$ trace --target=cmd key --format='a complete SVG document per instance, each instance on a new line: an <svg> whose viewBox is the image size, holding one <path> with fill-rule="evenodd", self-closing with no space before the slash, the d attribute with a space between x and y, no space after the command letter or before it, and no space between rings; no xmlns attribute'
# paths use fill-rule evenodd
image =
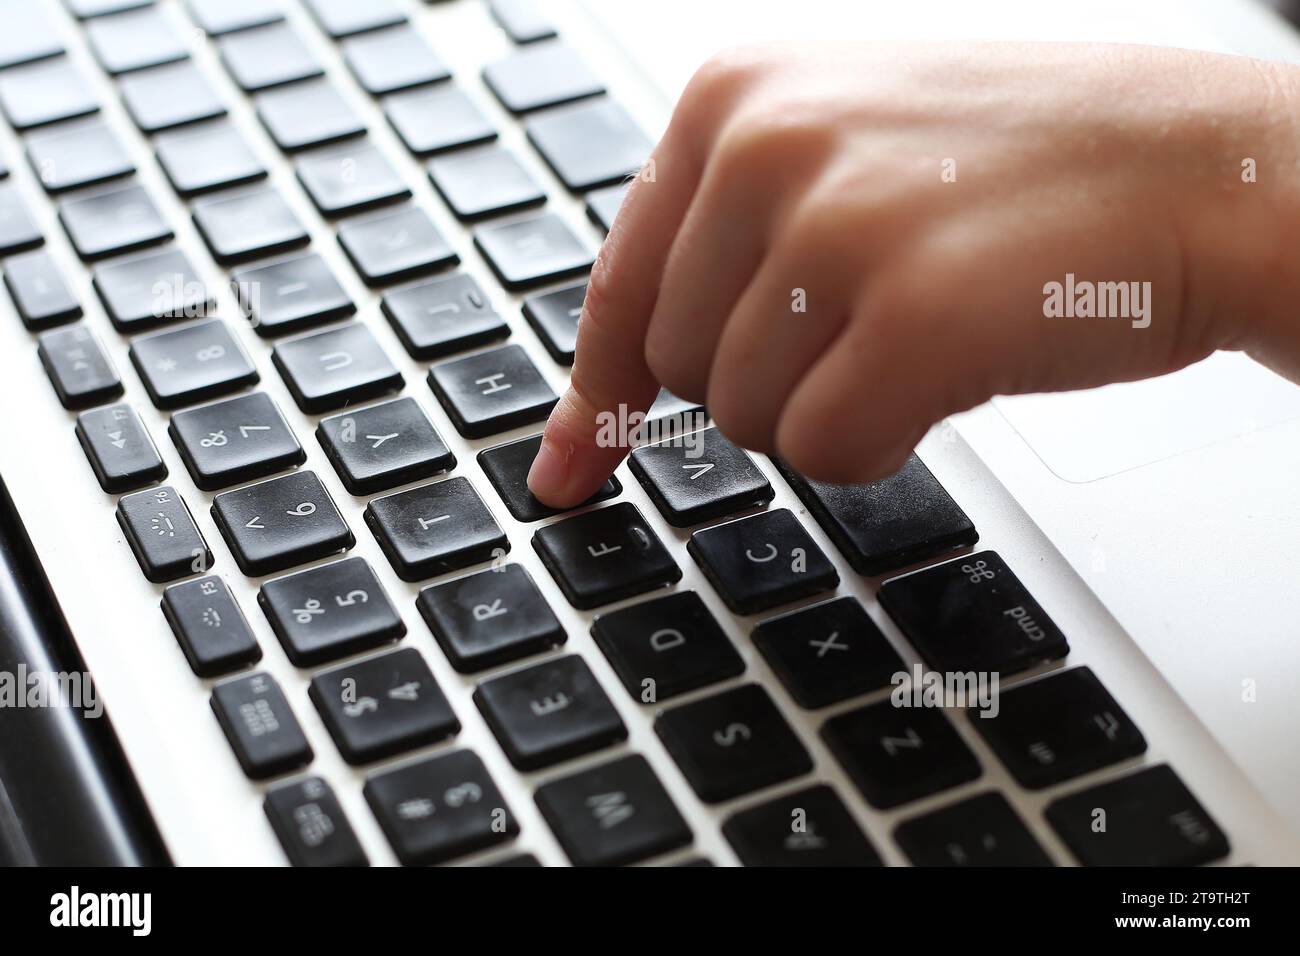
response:
<svg viewBox="0 0 1300 956"><path fill-rule="evenodd" d="M985 551L886 581L880 588L879 597L882 606L925 660L936 670L1016 673L1046 661L1059 660L1070 652L1066 638L997 553Z"/></svg>
<svg viewBox="0 0 1300 956"><path fill-rule="evenodd" d="M856 572L865 575L877 575L973 545L979 538L974 525L916 455L912 455L899 473L870 485L837 485L809 480L793 471L783 460L772 458L775 465Z"/></svg>

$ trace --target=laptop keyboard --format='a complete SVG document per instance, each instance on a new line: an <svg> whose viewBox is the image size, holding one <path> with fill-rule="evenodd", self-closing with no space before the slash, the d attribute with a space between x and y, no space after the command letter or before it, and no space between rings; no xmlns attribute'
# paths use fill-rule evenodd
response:
<svg viewBox="0 0 1300 956"><path fill-rule="evenodd" d="M1077 861L1090 864L1210 862L1228 854L1227 838L1168 765L1150 766L1054 796L1043 811L1024 809L1017 793L1052 787L1142 756L1146 738L1088 667L1066 667L1068 640L997 552L971 553L979 534L960 506L915 455L898 475L867 487L826 486L772 463L808 511L769 507L776 492L753 458L711 427L699 432L700 456L669 440L636 449L628 469L666 525L689 535L686 553L730 612L759 619L722 625L695 590L676 588L683 570L616 477L575 514L560 514L533 499L523 482L556 393L547 380L570 365L596 237L547 208L549 186L523 163L448 66L407 15L418 3L301 0L311 19L284 17L287 0L64 0L91 54L108 75L212 257L230 280L243 315L211 318L212 300L112 128L98 117L97 87L65 54L58 7L4 0L0 104L78 257L93 265L93 285L151 403L171 413L167 433L199 493L189 500L166 482L167 468L115 370L14 184L0 181L0 244L5 285L62 405L80 411L75 432L99 485L119 498L115 516L145 578L160 585L161 608L195 677L216 678L210 704L242 772L266 785L265 815L293 865L364 865L368 859L336 793L356 783L321 777L298 714L313 708L345 763L366 770L363 799L400 862L438 864L499 847L501 865L533 865L510 807L532 799L570 862L622 866L690 848L694 836L670 789L713 806L780 787L783 792L726 813L721 832L743 865L879 865L885 840L916 865L1044 865L1051 861L1022 818L1038 812ZM486 0L486 11L517 47L512 55L480 66L482 83L520 126L526 146L604 230L652 143L585 60L529 0ZM885 580L879 602L925 664L943 672L1030 673L1004 690L998 717L894 706L884 694L905 658L854 596L836 596L841 575L809 531L814 522L856 574ZM378 310L427 379L405 377L350 296L288 200L293 189L330 222L357 280L382 294ZM446 212L469 225L473 248L446 238L351 104L373 96L399 140L421 162ZM296 174L273 185L206 68L192 61L180 29L191 21ZM865 833L850 805L898 809L981 778L986 769L953 723L968 720L1013 781L906 817L892 833ZM543 781L495 780L479 754L456 743L465 719L438 685L426 652L476 683L471 700L510 765ZM595 615L591 636L618 679L603 684L528 571L510 556L510 531L523 531L565 601ZM256 604L303 683L289 689L259 667L264 652L228 579L263 576ZM314 438L257 386L268 357L345 490L364 499L364 513L338 505L303 451ZM347 555L362 534L372 536L399 579L422 587L414 606L392 600L367 558ZM728 633L745 632L796 706L789 711L751 676ZM820 780L799 726L815 728L853 790ZM193 516L207 508L238 567L213 570L213 554ZM348 72L332 77L300 33L315 27L337 45ZM667 788L638 748L662 746L687 787ZM699 409L665 394L650 416L683 427ZM435 406L478 453L457 455L425 408ZM460 269L462 257L479 257L500 285L491 291ZM255 364L232 329L245 321L265 340ZM510 336L533 336L556 367L543 371ZM613 702L624 694L645 706L635 735ZM525 293L518 315L498 313L503 291ZM1095 838L1094 807L1110 807L1109 836ZM847 703L813 724L809 712Z"/></svg>

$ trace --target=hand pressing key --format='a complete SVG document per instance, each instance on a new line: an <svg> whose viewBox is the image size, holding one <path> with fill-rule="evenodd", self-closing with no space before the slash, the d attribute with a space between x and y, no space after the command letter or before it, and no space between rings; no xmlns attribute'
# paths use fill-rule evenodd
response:
<svg viewBox="0 0 1300 956"><path fill-rule="evenodd" d="M1223 349L1242 349L1300 382L1300 268L1300 136L1297 68L1247 59L1135 46L998 44L906 47L772 45L720 54L689 83L647 172L634 182L591 275L570 389L552 413L528 482L536 497L554 507L569 507L593 494L630 449L599 446L599 413L643 412L662 385L686 399L703 401L723 434L748 449L778 453L810 478L838 482L874 481L897 470L930 425L996 395L1081 388L1166 373Z"/></svg>

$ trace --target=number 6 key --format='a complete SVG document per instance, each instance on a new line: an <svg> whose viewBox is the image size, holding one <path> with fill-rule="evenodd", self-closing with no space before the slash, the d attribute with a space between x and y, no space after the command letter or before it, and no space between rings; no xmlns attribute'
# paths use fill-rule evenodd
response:
<svg viewBox="0 0 1300 956"><path fill-rule="evenodd" d="M213 517L242 571L251 577L269 574L348 550L354 546L355 539L323 485L313 472L303 471L217 495L212 506Z"/></svg>

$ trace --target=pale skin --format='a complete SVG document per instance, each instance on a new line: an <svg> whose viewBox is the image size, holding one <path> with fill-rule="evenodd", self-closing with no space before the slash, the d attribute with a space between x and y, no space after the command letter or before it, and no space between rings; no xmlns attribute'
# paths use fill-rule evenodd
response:
<svg viewBox="0 0 1300 956"><path fill-rule="evenodd" d="M811 478L846 483L875 481L896 471L933 424L999 394L1075 389L1163 374L1223 349L1242 350L1300 383L1300 77L1292 67L1245 59L1135 46L1019 44L897 46L784 44L724 52L705 65L688 85L645 174L632 187L593 270L580 327L572 385L551 416L528 482L536 497L555 507L570 507L593 494L630 449L597 444L600 411L646 411L661 385L684 398L705 403L719 430L742 447L782 456ZM1069 274L1096 282L1151 282L1151 327L1137 330L1128 321L1044 317L1044 286ZM793 307L801 290L807 311Z"/></svg>

